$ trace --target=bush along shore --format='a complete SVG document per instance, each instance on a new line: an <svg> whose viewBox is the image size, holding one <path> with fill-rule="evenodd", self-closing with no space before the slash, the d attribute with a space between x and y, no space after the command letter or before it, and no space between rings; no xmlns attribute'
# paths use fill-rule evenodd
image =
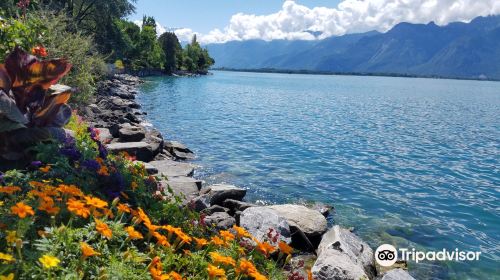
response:
<svg viewBox="0 0 500 280"><path fill-rule="evenodd" d="M100 131L99 140L107 144L108 150L114 153L126 152L141 161L148 173L162 178L161 185L165 188L171 189L183 205L199 214L204 224L218 231L224 231L235 227L244 229L259 242L269 242L269 244L286 244L295 248L294 253L285 260L282 274L288 279L414 279L407 273L405 263L397 263L394 267L384 268L376 265L373 249L350 230L336 225L329 228L326 217L330 214L331 207L318 203L305 206L292 204L276 205L258 205L244 201L246 189L222 183L204 187L203 182L192 177L196 166L188 162L196 157L188 147L176 141L165 141L160 132L151 127L143 125L145 113L140 110L140 106L134 99L138 92L136 86L142 82L139 78L128 75L115 75L113 78L102 83L99 89L96 103L84 109L83 114L90 124L96 127Z"/></svg>

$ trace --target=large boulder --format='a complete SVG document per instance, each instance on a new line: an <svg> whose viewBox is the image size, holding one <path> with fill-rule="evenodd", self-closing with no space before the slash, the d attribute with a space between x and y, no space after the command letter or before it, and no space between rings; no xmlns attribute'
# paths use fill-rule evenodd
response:
<svg viewBox="0 0 500 280"><path fill-rule="evenodd" d="M145 129L139 126L133 126L127 123L122 126L119 130L119 141L122 142L135 142L140 141L144 139L146 134L145 134Z"/></svg>
<svg viewBox="0 0 500 280"><path fill-rule="evenodd" d="M179 142L175 141L166 141L164 146L167 151L178 159L186 160L190 160L195 158L195 157L194 153L183 144Z"/></svg>
<svg viewBox="0 0 500 280"><path fill-rule="evenodd" d="M253 207L257 205L233 199L226 199L222 204L222 205L230 210L230 213L234 213L238 211L243 211L251 207Z"/></svg>
<svg viewBox="0 0 500 280"><path fill-rule="evenodd" d="M206 225L211 226L218 230L226 230L230 228L234 225L236 224L236 220L228 214L225 212L216 212L211 215L207 216L205 216L204 221Z"/></svg>
<svg viewBox="0 0 500 280"><path fill-rule="evenodd" d="M163 137L160 132L155 129L151 129L151 130L146 131L145 139L143 141L149 144L153 153L155 156L161 153L164 149L164 142Z"/></svg>
<svg viewBox="0 0 500 280"><path fill-rule="evenodd" d="M162 160L160 161L151 161L150 164L158 169L159 174L169 177L190 177L193 175L195 167L194 165L187 163L179 162L171 160Z"/></svg>
<svg viewBox="0 0 500 280"><path fill-rule="evenodd" d="M194 179L190 177L171 177L167 180L162 180L162 186L168 187L172 190L173 194L181 198L185 202L189 201L198 196L199 194L199 190L201 185L201 181Z"/></svg>
<svg viewBox="0 0 500 280"><path fill-rule="evenodd" d="M137 160L148 162L152 160L154 156L152 151L150 145L144 142L128 142L126 143L111 143L106 146L108 150L112 153L127 152L130 156L135 156Z"/></svg>
<svg viewBox="0 0 500 280"><path fill-rule="evenodd" d="M325 217L318 211L310 209L302 205L285 204L279 205L266 206L278 212L282 216L286 218L290 226L296 227L306 235L312 242L318 244L314 241L319 239L322 234L327 231L327 221Z"/></svg>
<svg viewBox="0 0 500 280"><path fill-rule="evenodd" d="M223 202L227 199L242 200L245 195L247 190L242 188L237 187L232 185L224 184L216 184L210 186L202 191L202 193L207 194L211 197L211 205L219 205L223 206Z"/></svg>
<svg viewBox="0 0 500 280"><path fill-rule="evenodd" d="M367 244L349 230L341 228L340 226L336 225L325 234L318 248L318 258L312 270L314 277L319 280L340 279L371 279L376 275L373 251Z"/></svg>
<svg viewBox="0 0 500 280"><path fill-rule="evenodd" d="M379 278L377 279L384 280L415 280L406 270L400 269L395 269L389 271Z"/></svg>
<svg viewBox="0 0 500 280"><path fill-rule="evenodd" d="M264 241L268 239L268 234L271 229L279 233L280 235L280 239L288 244L291 243L291 237L290 228L287 220L276 211L270 208L266 207L250 207L243 211L240 216L240 226L244 228L257 239L260 241Z"/></svg>

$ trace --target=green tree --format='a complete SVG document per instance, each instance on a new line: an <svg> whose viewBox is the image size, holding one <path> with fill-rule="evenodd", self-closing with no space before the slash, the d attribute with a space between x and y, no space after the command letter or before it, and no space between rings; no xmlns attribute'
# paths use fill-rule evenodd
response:
<svg viewBox="0 0 500 280"><path fill-rule="evenodd" d="M182 61L182 48L176 35L172 32L165 32L158 39L159 43L162 48L165 55L164 69L167 73L171 73L180 68Z"/></svg>
<svg viewBox="0 0 500 280"><path fill-rule="evenodd" d="M203 72L207 71L210 66L214 64L214 59L209 56L208 50L201 47L197 40L196 34L194 35L190 44L187 45L184 51L183 68L191 72Z"/></svg>

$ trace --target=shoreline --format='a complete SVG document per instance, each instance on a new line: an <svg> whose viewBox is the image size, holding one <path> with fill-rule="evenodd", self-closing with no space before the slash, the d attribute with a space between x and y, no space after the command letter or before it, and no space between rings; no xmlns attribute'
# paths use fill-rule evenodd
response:
<svg viewBox="0 0 500 280"><path fill-rule="evenodd" d="M275 69L269 69L265 68L261 69L249 69L227 68L222 67L216 68L209 69L214 71L235 72L258 73L282 74L299 75L313 75L336 76L344 76L367 77L384 77L401 78L424 79L447 80L471 81L490 82L500 82L500 79L490 78L481 79L481 78L448 77L447 76L431 75L415 75L409 74L387 73L374 73L352 72L319 71L309 70L297 70Z"/></svg>
<svg viewBox="0 0 500 280"><path fill-rule="evenodd" d="M196 166L188 162L196 157L188 147L177 141L166 141L160 131L146 121L147 112L142 111L141 106L135 99L139 93L137 86L144 82L137 77L126 74L117 74L100 83L94 104L81 109L80 114L88 123L99 131L99 138L106 146L111 153L126 152L143 162L149 174L165 177L161 182L163 189L170 188L176 196L182 197L182 203L200 213L204 222L218 230L225 230L235 225L242 226L259 240L282 240L300 251L291 259L291 263L302 263L301 267L293 270L307 279L309 270L317 280L336 279L414 279L406 272L406 263L396 263L393 267L385 268L376 265L373 249L350 230L336 225L329 227L326 218L333 207L319 203L308 206L294 204L272 205L259 205L245 201L246 189L226 184L217 184L204 187L204 182L193 177Z"/></svg>

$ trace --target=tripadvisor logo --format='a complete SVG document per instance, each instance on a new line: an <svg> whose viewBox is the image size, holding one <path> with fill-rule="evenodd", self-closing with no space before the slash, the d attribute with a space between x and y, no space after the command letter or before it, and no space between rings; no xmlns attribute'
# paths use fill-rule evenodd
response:
<svg viewBox="0 0 500 280"><path fill-rule="evenodd" d="M457 249L450 251L446 249L442 249L441 251L430 251L426 252L420 251L416 251L415 248L410 249L406 248L399 248L399 251L393 246L389 244L380 245L375 252L375 259L378 264L385 267L394 265L398 259L405 261L414 261L418 263L425 260L432 261L475 261L479 260L481 252L469 251L461 251Z"/></svg>

